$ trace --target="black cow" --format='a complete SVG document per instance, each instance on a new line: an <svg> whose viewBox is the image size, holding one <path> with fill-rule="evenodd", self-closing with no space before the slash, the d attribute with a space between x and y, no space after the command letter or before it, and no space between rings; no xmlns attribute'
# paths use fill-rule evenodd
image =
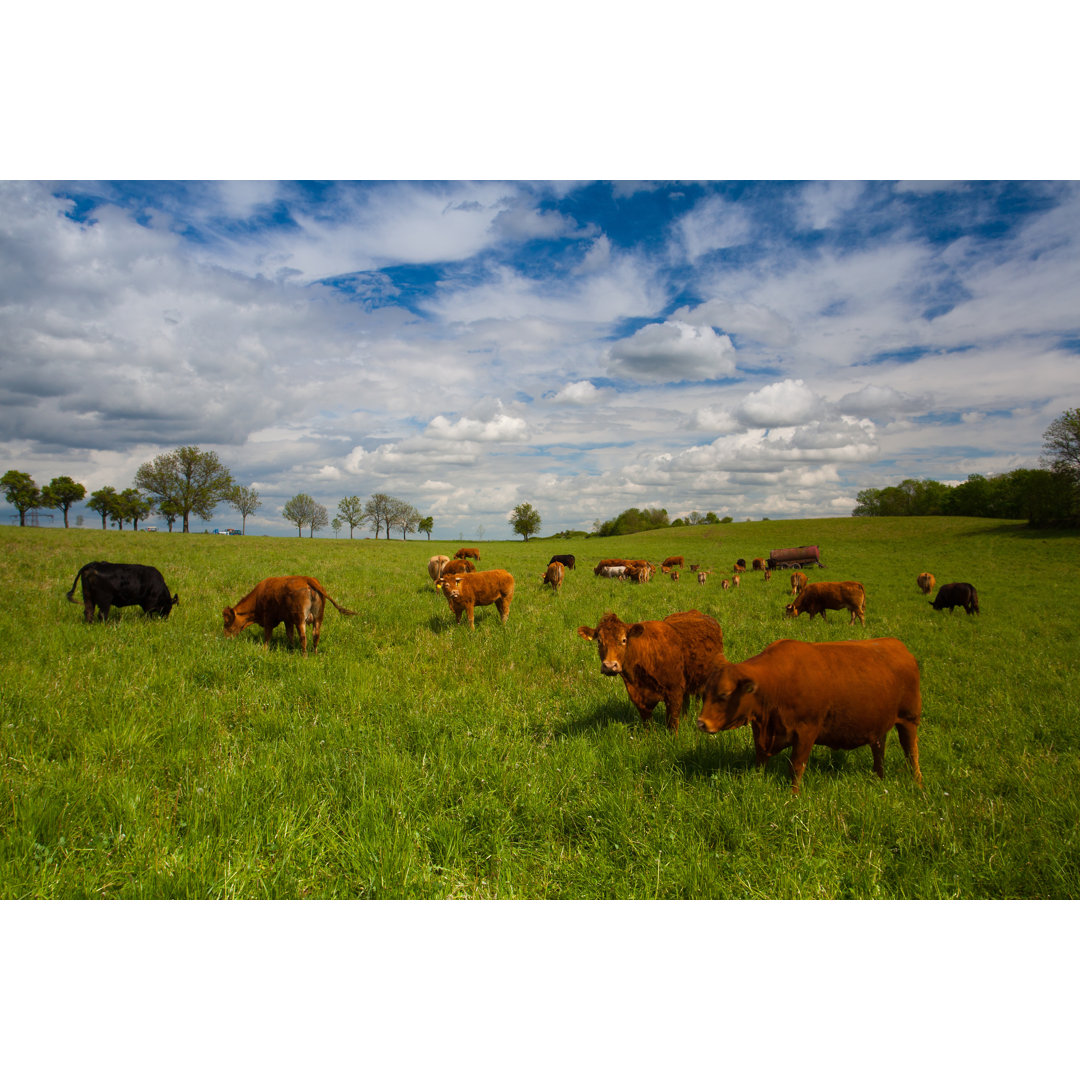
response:
<svg viewBox="0 0 1080 1080"><path fill-rule="evenodd" d="M571 554L553 556L549 561L549 566L553 563L560 563L568 569L572 570L575 569L575 556Z"/></svg>
<svg viewBox="0 0 1080 1080"><path fill-rule="evenodd" d="M951 615L955 607L960 606L969 614L979 614L979 604L977 592L974 586L969 583L949 583L941 586L935 598L931 603L932 607L936 610L948 608Z"/></svg>
<svg viewBox="0 0 1080 1080"><path fill-rule="evenodd" d="M158 615L167 618L173 605L179 604L178 594L171 596L160 571L153 566L98 561L85 564L77 574L67 597L70 602L78 603L73 594L81 576L85 619L88 623L94 621L95 605L100 611L99 618L106 619L112 606L121 607L139 604L145 613Z"/></svg>

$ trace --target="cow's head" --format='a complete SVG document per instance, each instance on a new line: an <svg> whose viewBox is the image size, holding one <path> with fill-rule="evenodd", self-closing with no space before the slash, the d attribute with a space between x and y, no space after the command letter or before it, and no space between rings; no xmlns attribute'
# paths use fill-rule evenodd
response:
<svg viewBox="0 0 1080 1080"><path fill-rule="evenodd" d="M797 610L798 598L795 601L786 605L784 611L785 617L797 617L799 611Z"/></svg>
<svg viewBox="0 0 1080 1080"><path fill-rule="evenodd" d="M234 637L239 633L242 628L238 619L237 620L235 609L231 607L225 607L223 610L224 634L228 639Z"/></svg>
<svg viewBox="0 0 1080 1080"><path fill-rule="evenodd" d="M445 595L452 598L459 598L461 594L461 585L463 574L456 574L449 577L445 576L441 577L436 583L436 589L442 589Z"/></svg>
<svg viewBox="0 0 1080 1080"><path fill-rule="evenodd" d="M742 726L750 721L757 710L757 697L758 686L754 679L741 675L735 664L723 662L718 664L706 684L703 696L703 706L698 721L698 726L701 730L712 733Z"/></svg>
<svg viewBox="0 0 1080 1080"><path fill-rule="evenodd" d="M584 639L597 642L601 663L601 673L608 676L622 675L628 643L643 633L644 629L640 623L626 625L612 612L604 615L596 628L581 626L576 633Z"/></svg>

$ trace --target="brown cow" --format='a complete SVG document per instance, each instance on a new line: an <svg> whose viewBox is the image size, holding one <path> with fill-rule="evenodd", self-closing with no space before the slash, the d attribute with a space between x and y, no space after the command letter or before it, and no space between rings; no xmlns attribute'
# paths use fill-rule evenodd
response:
<svg viewBox="0 0 1080 1080"><path fill-rule="evenodd" d="M724 590L728 590L731 586L731 582L727 578L721 579L721 588Z"/></svg>
<svg viewBox="0 0 1080 1080"><path fill-rule="evenodd" d="M281 622L285 622L288 645L292 646L294 629L298 630L303 656L307 653L306 624L313 625L313 653L317 653L324 610L324 601L329 600L342 614L350 616L356 613L339 605L314 577L294 575L266 578L234 606L223 608L224 633L227 638L233 638L249 625L256 624L262 626L264 633L264 647L268 648L273 629Z"/></svg>
<svg viewBox="0 0 1080 1080"><path fill-rule="evenodd" d="M864 641L809 643L790 640L775 641L759 654L740 663L718 662L706 685L698 725L704 731L715 732L752 724L757 766L762 767L773 754L791 745L792 792L796 793L814 743L834 749L850 749L870 744L875 774L883 778L884 749L888 732L895 726L916 782L921 785L916 729L921 717L920 677L917 662L905 646L896 638L877 638Z"/></svg>
<svg viewBox="0 0 1080 1080"><path fill-rule="evenodd" d="M917 585L924 595L928 595L935 588L935 578L933 574L926 572L918 574L917 581Z"/></svg>
<svg viewBox="0 0 1080 1080"><path fill-rule="evenodd" d="M763 558L754 558L752 562L752 570L756 571L760 570L764 571L767 567L767 561Z"/></svg>
<svg viewBox="0 0 1080 1080"><path fill-rule="evenodd" d="M479 550L475 548L466 548L462 547L457 550L454 557L456 559L471 559L480 560L480 555Z"/></svg>
<svg viewBox="0 0 1080 1080"><path fill-rule="evenodd" d="M494 604L504 624L507 620L514 591L514 579L508 571L501 569L444 575L436 587L442 589L455 616L456 622L460 624L462 612L467 614L470 628L474 628L474 607Z"/></svg>
<svg viewBox="0 0 1080 1080"><path fill-rule="evenodd" d="M700 695L716 659L723 659L722 629L715 620L695 610L672 614L664 619L625 624L613 612L606 613L595 628L580 626L576 632L584 639L597 642L601 661L601 674L608 676L621 675L631 701L638 710L643 722L649 721L659 701L665 702L668 729L677 730L683 705L688 694Z"/></svg>
<svg viewBox="0 0 1080 1080"><path fill-rule="evenodd" d="M866 600L864 586L858 582L849 581L845 582L816 582L807 585L785 609L785 614L789 617L796 617L805 612L809 612L811 620L817 613L825 620L827 610L836 610L845 609L851 612L850 626L858 618L861 624L865 626L865 606Z"/></svg>
<svg viewBox="0 0 1080 1080"><path fill-rule="evenodd" d="M734 574L732 578L732 583L733 587L739 587L741 578L739 574Z"/></svg>
<svg viewBox="0 0 1080 1080"><path fill-rule="evenodd" d="M448 556L442 555L435 555L430 558L428 564L428 572L433 582L437 582L441 576L447 564L451 561Z"/></svg>
<svg viewBox="0 0 1080 1080"><path fill-rule="evenodd" d="M451 575L461 573L475 573L475 567L473 563L466 559L453 559L444 566L441 576Z"/></svg>
<svg viewBox="0 0 1080 1080"><path fill-rule="evenodd" d="M707 577L712 571L700 571L700 569L697 573L697 578L699 585L705 586Z"/></svg>
<svg viewBox="0 0 1080 1080"><path fill-rule="evenodd" d="M764 568L764 575L763 580L767 582L771 580L771 572L768 568Z"/></svg>
<svg viewBox="0 0 1080 1080"><path fill-rule="evenodd" d="M790 582L791 586L791 595L796 596L807 585L808 579L806 574L799 571L796 571L791 574Z"/></svg>
<svg viewBox="0 0 1080 1080"><path fill-rule="evenodd" d="M680 556L671 557L665 558L662 563L662 567L671 568L678 567L682 568L684 565L684 558Z"/></svg>
<svg viewBox="0 0 1080 1080"><path fill-rule="evenodd" d="M556 562L551 562L547 567L545 573L541 579L541 585L550 584L553 591L558 591L564 581L565 568L563 564Z"/></svg>

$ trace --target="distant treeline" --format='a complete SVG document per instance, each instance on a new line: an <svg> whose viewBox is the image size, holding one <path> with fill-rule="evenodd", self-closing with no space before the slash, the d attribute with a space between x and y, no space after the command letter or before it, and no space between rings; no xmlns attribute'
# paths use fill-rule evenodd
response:
<svg viewBox="0 0 1080 1080"><path fill-rule="evenodd" d="M625 535L664 528L704 524L727 524L733 521L731 517L719 518L713 511L703 514L697 511L691 512L684 518L669 519L666 509L647 509L629 508L614 518L603 522L594 522L592 535L602 537Z"/></svg>
<svg viewBox="0 0 1080 1080"><path fill-rule="evenodd" d="M1007 473L989 477L973 473L961 484L952 486L930 479L919 480L907 479L898 485L881 489L870 488L859 492L852 516L964 516L1028 520L1034 526L1061 526L1078 524L1077 488L1073 478L1065 472L1045 469L1017 469Z"/></svg>

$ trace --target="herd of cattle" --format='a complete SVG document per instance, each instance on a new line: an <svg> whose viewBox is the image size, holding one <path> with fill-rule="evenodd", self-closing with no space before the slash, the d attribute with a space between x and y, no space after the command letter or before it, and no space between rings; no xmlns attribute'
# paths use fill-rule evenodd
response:
<svg viewBox="0 0 1080 1080"><path fill-rule="evenodd" d="M781 639L740 664L725 660L721 624L694 608L664 617L627 624L609 611L595 627L579 626L577 635L598 645L602 676L621 677L630 700L646 723L660 702L664 702L668 728L676 730L688 696L700 697L703 703L697 725L710 734L750 724L759 767L780 750L791 746L792 791L796 793L813 745L839 749L871 746L874 772L882 778L885 740L894 726L916 782L921 784L916 730L921 716L920 675L915 658L897 638L817 643ZM299 636L302 654L307 654L306 627L312 626L312 653L317 652L326 600L347 617L356 613L339 605L313 576L295 575L264 579L235 605L223 609L224 635L230 639L252 624L262 627L266 647L275 627L284 622L289 645ZM140 605L145 613L166 618L179 600L154 566L96 561L81 567L66 597L71 601L81 578L85 620L106 619L112 607ZM458 624L465 613L472 628L475 607L493 605L505 624L514 592L514 577L503 568L477 572L478 549L461 548L453 556L432 556L427 567L430 577L447 600ZM788 617L843 609L865 626L865 590L861 582L810 582L797 570L791 574L792 601L784 609ZM979 614L978 593L970 583L943 584L931 604L935 610L962 608L969 614ZM601 559L593 573L646 583L656 569L645 560ZM541 582L558 591L568 570L576 568L573 554L551 558ZM684 559L674 555L659 568L676 578ZM934 576L923 572L916 584L926 596L935 589ZM702 585L711 572L692 566ZM754 559L754 566L769 574L768 562Z"/></svg>

